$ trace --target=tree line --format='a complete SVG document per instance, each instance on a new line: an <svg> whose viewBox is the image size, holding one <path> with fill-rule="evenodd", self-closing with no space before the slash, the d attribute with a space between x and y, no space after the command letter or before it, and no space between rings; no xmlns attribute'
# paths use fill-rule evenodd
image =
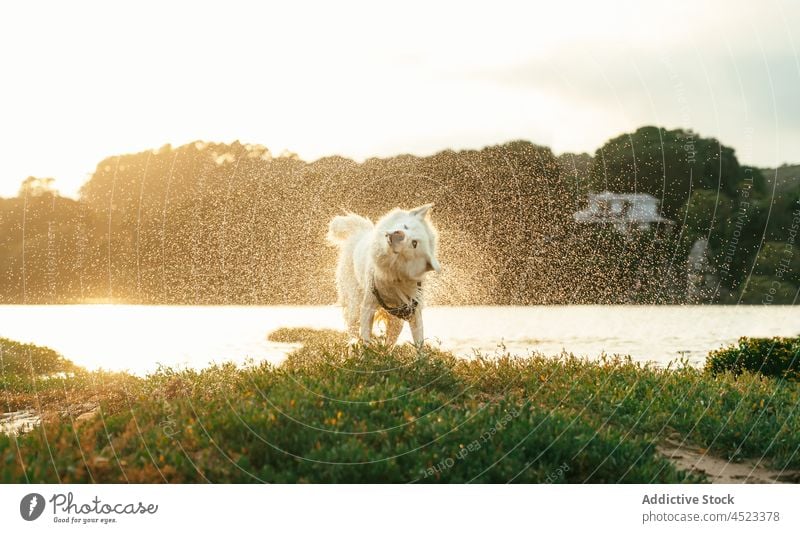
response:
<svg viewBox="0 0 800 533"><path fill-rule="evenodd" d="M607 141L595 154L553 154L551 149L522 140L476 150L445 151L426 157L407 155L368 159L361 163L337 155L307 163L291 153L277 156L261 145L198 142L105 158L74 200L58 195L50 178L26 178L17 197L0 199L0 301L4 303L52 303L102 301L161 304L326 304L335 301L333 278L336 251L324 242L328 219L348 209L375 219L393 207L435 202L433 216L441 234L440 258L445 271L430 284L430 300L440 304L677 303L687 302L687 256L696 239L707 238L714 282L701 301L712 303L766 303L793 303L800 280L800 253L794 241L800 197L800 181L792 171L766 173L739 163L733 150L691 131L646 127ZM584 207L590 191L647 192L659 199L663 216L675 222L625 236L611 228L576 225L572 214Z"/></svg>

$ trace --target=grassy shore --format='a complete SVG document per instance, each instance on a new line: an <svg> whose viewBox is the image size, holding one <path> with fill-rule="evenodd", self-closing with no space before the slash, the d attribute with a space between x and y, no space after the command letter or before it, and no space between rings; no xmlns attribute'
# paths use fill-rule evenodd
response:
<svg viewBox="0 0 800 533"><path fill-rule="evenodd" d="M460 359L431 347L421 354L407 346L394 349L349 347L340 333L293 329L274 332L272 340L304 343L279 367L258 363L240 369L232 365L214 366L201 371L163 369L145 378L77 370L64 377L32 378L23 374L4 374L0 395L5 410L34 409L43 414L43 425L19 437L0 436L0 479L4 482L558 482L664 482L703 481L702 476L678 469L655 449L663 441L687 443L731 461L754 458L778 470L800 468L800 383L748 373L712 375L686 365L663 369L611 357L596 362L572 357L488 358Z"/></svg>

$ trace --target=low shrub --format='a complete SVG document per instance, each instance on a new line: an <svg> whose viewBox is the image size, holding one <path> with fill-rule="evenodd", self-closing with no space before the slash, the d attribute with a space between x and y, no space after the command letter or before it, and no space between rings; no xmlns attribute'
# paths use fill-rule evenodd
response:
<svg viewBox="0 0 800 533"><path fill-rule="evenodd" d="M767 376L788 379L797 381L800 377L800 337L747 338L742 336L736 344L711 352L706 360L705 371L713 375L729 372L739 376L745 371L757 373Z"/></svg>
<svg viewBox="0 0 800 533"><path fill-rule="evenodd" d="M0 337L0 376L6 375L18 375L37 376L75 370L75 365L52 349L31 344L22 343Z"/></svg>

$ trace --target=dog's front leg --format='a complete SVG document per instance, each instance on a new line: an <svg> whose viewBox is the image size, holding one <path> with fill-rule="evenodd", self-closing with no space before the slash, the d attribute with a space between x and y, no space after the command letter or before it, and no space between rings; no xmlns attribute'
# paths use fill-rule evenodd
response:
<svg viewBox="0 0 800 533"><path fill-rule="evenodd" d="M410 330L411 328L412 338L414 343L417 348L422 348L424 340L423 325L421 313L421 309L417 308L414 313L409 320Z"/></svg>
<svg viewBox="0 0 800 533"><path fill-rule="evenodd" d="M377 310L377 304L373 296L368 293L362 302L360 313L360 336L362 341L366 343L370 343L372 331L374 316Z"/></svg>

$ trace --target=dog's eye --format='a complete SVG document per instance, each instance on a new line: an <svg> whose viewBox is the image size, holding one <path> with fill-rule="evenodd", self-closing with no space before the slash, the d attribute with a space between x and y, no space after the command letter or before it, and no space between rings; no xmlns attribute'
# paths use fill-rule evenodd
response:
<svg viewBox="0 0 800 533"><path fill-rule="evenodd" d="M418 242L417 240L412 240L412 246L413 248L417 248Z"/></svg>

